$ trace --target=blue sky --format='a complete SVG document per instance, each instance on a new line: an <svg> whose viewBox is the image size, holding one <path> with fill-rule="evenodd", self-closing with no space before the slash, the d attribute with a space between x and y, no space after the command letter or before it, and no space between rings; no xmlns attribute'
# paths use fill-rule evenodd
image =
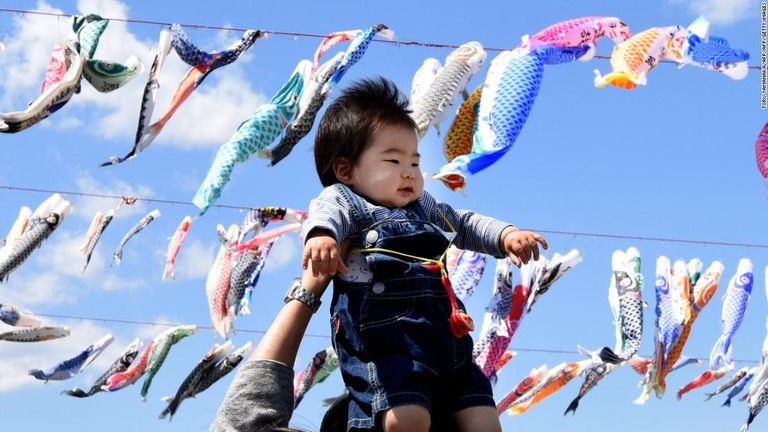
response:
<svg viewBox="0 0 768 432"><path fill-rule="evenodd" d="M760 70L753 70L740 82L704 69L661 64L648 75L648 86L630 91L593 87L593 69L611 70L606 59L547 67L538 99L514 147L498 163L469 179L465 194L450 192L438 182L426 182L428 191L455 206L504 219L528 229L765 245L766 190L755 166L753 144L766 119L760 107ZM258 42L238 62L213 72L177 113L154 144L137 158L115 167L99 168L97 164L131 149L146 72L120 90L104 95L83 82L83 91L57 113L27 131L1 137L0 160L0 231L7 232L23 205L34 208L50 194L4 189L10 186L190 202L216 153L240 122L277 91L301 59L311 58L320 39L274 35ZM752 0L656 0L638 3L600 1L463 4L459 9L441 2L292 2L290 7L225 0L191 6L184 1L127 4L112 0L85 0L52 4L8 0L2 7L71 13L98 13L105 17L317 34L387 24L399 40L458 45L475 39L487 48L515 48L521 36L566 19L593 15L618 16L636 33L654 26L687 25L702 12L712 23L711 32L750 52L750 65L760 64L760 5ZM167 239L184 216L197 210L189 205L142 202L123 208L102 237L86 275L79 274L85 258L77 251L93 214L116 206L116 199L66 195L75 211L40 249L0 287L0 302L43 314L149 322L209 325L204 279L217 251L216 224L240 223L244 214L239 210L214 208L194 222L179 257L176 282L161 282ZM82 429L207 430L233 374L194 399L185 401L170 424L156 418L165 405L159 398L172 393L214 341L209 329L176 344L153 382L147 402L140 402L139 385L82 400L60 396L61 389L89 386L135 336L149 340L167 327L84 319L49 318L49 322L70 327L72 336L43 344L0 344L0 391L4 426L10 430ZM510 346L522 351L502 370L496 390L498 399L534 367L581 359L576 354L528 352L524 349L564 351L613 345L613 326L607 299L611 252L633 246L641 250L645 280L653 280L655 258L721 260L726 266L719 291L696 322L684 354L705 359L718 336L722 294L741 257L753 260L756 283L745 319L734 341L735 358L757 361L765 332L766 300L763 273L768 261L766 248L545 233L551 253L578 249L585 260L554 285L524 320ZM629 431L736 430L748 415L744 403L719 409L720 398L704 403L701 389L675 400L673 392L705 369L702 365L671 374L665 398L634 406L639 376L625 367L611 374L583 399L575 417L561 415L581 384L581 377L519 417L501 416L503 430L585 431L616 427ZM7 47L0 55L0 102L4 112L20 110L38 94L52 45L69 33L69 18L0 13L0 37ZM277 167L257 158L237 167L218 204L241 206L282 206L303 209L320 190L311 155L312 132ZM279 240L254 293L253 314L234 321L236 329L265 330L282 304L283 295L300 268L300 242L295 234ZM376 43L342 80L336 92L354 79L378 74L389 77L408 93L413 74L428 56L444 60L451 49ZM101 40L96 57L121 62L134 53L150 66L160 26L112 21ZM25 374L28 368L44 368L75 354L110 331L117 340L84 373L64 382L42 383ZM309 392L294 415L293 426L317 431L323 411L320 401L342 392L338 373ZM324 306L312 321L295 366L302 369L314 353L328 346L328 310ZM126 245L122 267L109 267L110 254L133 223L156 207L163 215ZM160 76L157 111L164 109L186 66L172 53ZM192 40L207 51L223 48L241 36L239 32L187 29ZM441 138L432 129L419 144L425 171L436 172L442 164ZM468 308L479 324L492 290L492 262ZM643 355L652 353L653 287L647 283ZM490 50L485 65L469 84L470 90L481 84L488 64L499 52ZM258 341L260 334L240 331L234 338L235 345ZM614 43L601 39L597 55L609 56ZM763 430L768 420L758 416L752 429Z"/></svg>

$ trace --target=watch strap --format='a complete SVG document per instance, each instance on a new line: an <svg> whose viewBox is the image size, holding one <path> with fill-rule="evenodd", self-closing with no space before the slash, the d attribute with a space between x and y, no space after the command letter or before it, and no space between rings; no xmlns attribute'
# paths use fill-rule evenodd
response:
<svg viewBox="0 0 768 432"><path fill-rule="evenodd" d="M314 314L317 312L321 304L321 301L319 297L302 286L298 280L291 287L285 297L284 302L287 303L292 300L297 300L310 308Z"/></svg>

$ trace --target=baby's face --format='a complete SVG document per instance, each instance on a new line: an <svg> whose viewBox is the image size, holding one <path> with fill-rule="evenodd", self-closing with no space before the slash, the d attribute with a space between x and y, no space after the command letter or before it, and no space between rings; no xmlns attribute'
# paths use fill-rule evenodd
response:
<svg viewBox="0 0 768 432"><path fill-rule="evenodd" d="M417 150L418 138L415 130L397 125L383 125L373 136L370 142L352 168L351 178L348 186L357 193L366 196L377 204L390 208L402 207L418 199L423 191L424 182L419 165L420 161L420 156Z"/></svg>

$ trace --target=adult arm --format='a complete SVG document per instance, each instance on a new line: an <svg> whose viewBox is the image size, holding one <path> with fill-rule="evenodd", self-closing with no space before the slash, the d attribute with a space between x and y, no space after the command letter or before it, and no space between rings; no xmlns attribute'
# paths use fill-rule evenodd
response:
<svg viewBox="0 0 768 432"><path fill-rule="evenodd" d="M293 366L302 339L313 313L308 306L298 301L292 300L284 305L256 347L249 360L239 370L228 390L211 427L215 431L225 431L256 430L272 426L287 427L291 417L294 405L293 384ZM302 284L307 290L320 297L330 282L330 277L313 277L310 269L303 271Z"/></svg>

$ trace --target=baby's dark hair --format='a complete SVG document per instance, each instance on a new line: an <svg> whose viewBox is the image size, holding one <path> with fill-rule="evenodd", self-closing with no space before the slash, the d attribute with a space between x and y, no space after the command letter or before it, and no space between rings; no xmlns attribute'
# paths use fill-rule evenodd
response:
<svg viewBox="0 0 768 432"><path fill-rule="evenodd" d="M352 163L356 162L365 148L379 128L384 125L402 126L416 130L416 124L410 116L409 103L407 98L392 81L382 77L358 80L348 87L329 105L320 121L315 139L314 152L316 169L322 185L326 187L339 182L334 173L333 164L340 157L346 158Z"/></svg>

